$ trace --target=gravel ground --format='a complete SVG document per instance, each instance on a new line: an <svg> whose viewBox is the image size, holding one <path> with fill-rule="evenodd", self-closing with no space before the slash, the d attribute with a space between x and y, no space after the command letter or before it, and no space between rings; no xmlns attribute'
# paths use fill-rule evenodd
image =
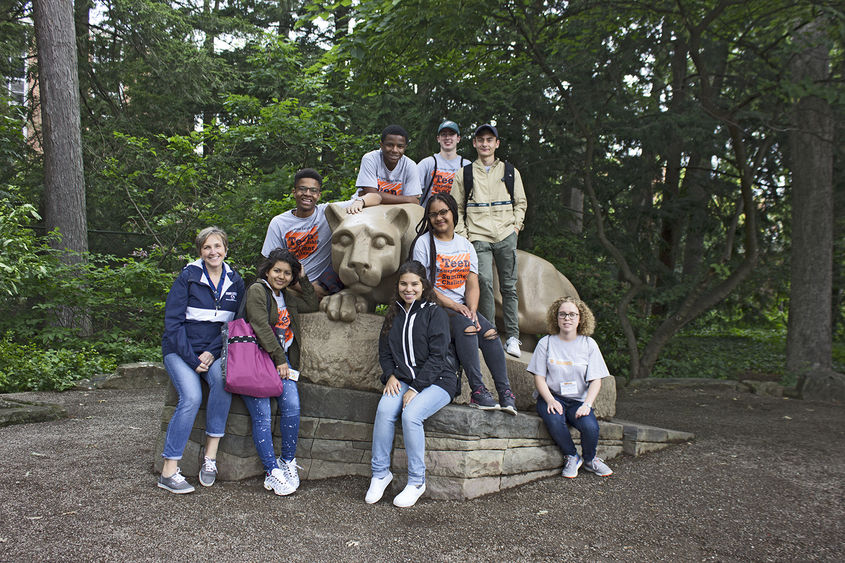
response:
<svg viewBox="0 0 845 563"><path fill-rule="evenodd" d="M609 462L616 474L606 479L582 472L577 479L552 478L468 502L422 500L412 509L398 510L387 501L369 507L362 500L368 481L358 476L305 483L292 497L277 497L264 490L259 479L224 483L180 497L156 488L152 465L163 391L155 390L16 394L19 398L64 404L71 419L0 428L0 561L57 561L177 559L332 561L621 561L768 561L845 560L845 407L730 392L687 389L629 391L618 399L619 418L696 433L696 441L635 458L624 456Z"/></svg>

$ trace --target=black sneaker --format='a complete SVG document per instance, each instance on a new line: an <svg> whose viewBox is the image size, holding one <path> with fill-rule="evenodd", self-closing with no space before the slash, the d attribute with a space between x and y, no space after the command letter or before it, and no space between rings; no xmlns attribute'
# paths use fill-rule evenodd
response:
<svg viewBox="0 0 845 563"><path fill-rule="evenodd" d="M496 409L500 406L495 401L491 393L482 385L476 389L471 393L470 406L484 410L489 410Z"/></svg>
<svg viewBox="0 0 845 563"><path fill-rule="evenodd" d="M501 410L515 416L517 414L517 410L515 406L515 397L511 389L505 389L499 396L500 411Z"/></svg>

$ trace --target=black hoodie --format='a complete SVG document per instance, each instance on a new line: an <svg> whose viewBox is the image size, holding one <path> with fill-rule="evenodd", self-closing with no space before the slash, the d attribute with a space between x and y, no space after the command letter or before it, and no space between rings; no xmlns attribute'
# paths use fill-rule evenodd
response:
<svg viewBox="0 0 845 563"><path fill-rule="evenodd" d="M412 305L409 311L405 311L404 304L397 302L399 310L387 335L382 334L379 341L379 362L383 371L381 382L385 384L391 375L408 384L418 392L433 384L442 388L453 398L457 391L456 363L450 350L450 327L447 313L438 305L427 301L417 300Z"/></svg>

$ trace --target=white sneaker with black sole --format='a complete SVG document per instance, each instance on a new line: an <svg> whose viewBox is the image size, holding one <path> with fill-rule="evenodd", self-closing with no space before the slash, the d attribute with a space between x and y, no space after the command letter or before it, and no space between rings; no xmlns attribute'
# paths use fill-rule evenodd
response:
<svg viewBox="0 0 845 563"><path fill-rule="evenodd" d="M274 468L270 474L266 474L264 482L264 489L271 490L277 495L284 496L294 493L296 490L285 478L284 474L280 468Z"/></svg>
<svg viewBox="0 0 845 563"><path fill-rule="evenodd" d="M277 464L284 474L287 481L297 490L300 485L300 479L297 468L301 469L301 467L296 464L296 460L295 458L290 461L284 461L280 456L277 460Z"/></svg>

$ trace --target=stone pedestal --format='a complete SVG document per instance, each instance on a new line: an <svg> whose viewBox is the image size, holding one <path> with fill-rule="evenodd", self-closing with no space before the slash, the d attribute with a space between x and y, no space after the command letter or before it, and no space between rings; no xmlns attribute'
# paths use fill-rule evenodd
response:
<svg viewBox="0 0 845 563"><path fill-rule="evenodd" d="M378 337L384 317L372 314L359 314L354 322L331 321L323 312L302 315L301 326L301 376L311 382L332 387L382 392L383 386L379 380L381 370L378 361ZM524 351L519 359L505 354L509 380L516 399L517 408L521 411L534 413L536 401L532 396L535 389L533 375L525 371L533 353ZM610 419L615 415L616 391L615 378L609 377L602 380L602 388L594 406L598 419ZM495 385L479 350L479 356L484 383L495 396ZM465 376L462 376L462 392L456 400L456 404L468 404L470 391Z"/></svg>

